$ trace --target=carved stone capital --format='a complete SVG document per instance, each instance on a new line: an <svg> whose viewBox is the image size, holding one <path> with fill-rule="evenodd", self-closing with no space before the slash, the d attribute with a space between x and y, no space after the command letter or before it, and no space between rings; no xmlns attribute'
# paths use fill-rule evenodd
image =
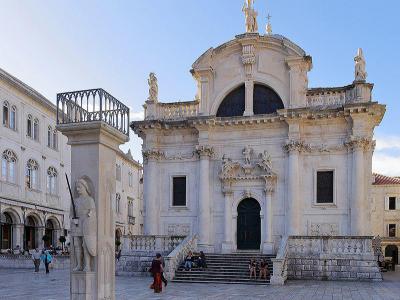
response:
<svg viewBox="0 0 400 300"><path fill-rule="evenodd" d="M309 152L312 150L310 145L298 140L290 140L283 145L283 150L287 152L287 153L294 152Z"/></svg>
<svg viewBox="0 0 400 300"><path fill-rule="evenodd" d="M276 181L276 175L265 175L263 177L265 181L265 186L264 191L266 195L271 194L275 191Z"/></svg>
<svg viewBox="0 0 400 300"><path fill-rule="evenodd" d="M206 145L197 145L196 147L196 151L199 156L200 157L204 157L204 156L208 157L212 157L214 153L214 148L212 146Z"/></svg>
<svg viewBox="0 0 400 300"><path fill-rule="evenodd" d="M143 150L142 153L145 163L146 162L149 160L160 160L166 157L164 152L157 149L146 149L148 150Z"/></svg>
<svg viewBox="0 0 400 300"><path fill-rule="evenodd" d="M357 137L353 136L349 138L349 140L344 143L346 147L348 147L349 150L362 150L364 151L373 150L375 146L376 142L369 138L365 137Z"/></svg>

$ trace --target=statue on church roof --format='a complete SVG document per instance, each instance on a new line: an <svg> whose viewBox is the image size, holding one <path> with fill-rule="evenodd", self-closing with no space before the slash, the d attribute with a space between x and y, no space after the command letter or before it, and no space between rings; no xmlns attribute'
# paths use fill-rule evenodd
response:
<svg viewBox="0 0 400 300"><path fill-rule="evenodd" d="M157 79L155 73L151 72L149 76L148 82L149 86L149 94L148 101L158 102L158 86Z"/></svg>
<svg viewBox="0 0 400 300"><path fill-rule="evenodd" d="M244 3L242 10L243 11L245 15L246 33L256 33L258 32L258 28L257 19L258 14L253 7L254 5L254 0L246 0L248 1Z"/></svg>
<svg viewBox="0 0 400 300"><path fill-rule="evenodd" d="M366 67L366 63L364 58L362 49L360 48L358 48L357 54L355 58L354 57L355 65L355 81L365 81L367 76Z"/></svg>

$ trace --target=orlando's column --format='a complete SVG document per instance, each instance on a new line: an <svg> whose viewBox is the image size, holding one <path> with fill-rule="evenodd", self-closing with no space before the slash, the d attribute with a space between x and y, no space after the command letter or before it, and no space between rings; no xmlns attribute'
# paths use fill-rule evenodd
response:
<svg viewBox="0 0 400 300"><path fill-rule="evenodd" d="M74 201L71 210L71 264L70 299L115 299L115 228L114 211L116 172L116 153L119 149L119 145L129 140L129 109L102 89L58 94L57 99L58 112L57 116L58 130L68 137L68 143L71 147L71 188Z"/></svg>
<svg viewBox="0 0 400 300"><path fill-rule="evenodd" d="M213 248L210 241L211 229L211 215L210 198L209 191L210 177L209 179L210 174L209 170L210 158L213 154L213 148L207 145L199 145L195 148L200 158L199 167L199 194L198 205L199 209L198 230L199 235L198 248L203 251L208 252L212 252Z"/></svg>

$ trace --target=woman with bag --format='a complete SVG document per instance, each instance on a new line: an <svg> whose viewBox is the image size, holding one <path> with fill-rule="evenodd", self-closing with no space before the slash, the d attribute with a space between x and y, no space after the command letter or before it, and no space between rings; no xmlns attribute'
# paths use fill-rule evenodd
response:
<svg viewBox="0 0 400 300"><path fill-rule="evenodd" d="M156 257L152 262L151 268L150 271L152 273L153 277L153 284L149 287L155 290L154 291L155 293L159 293L162 292L162 280L161 275L164 270L163 269L162 263L161 260L161 254L157 253Z"/></svg>

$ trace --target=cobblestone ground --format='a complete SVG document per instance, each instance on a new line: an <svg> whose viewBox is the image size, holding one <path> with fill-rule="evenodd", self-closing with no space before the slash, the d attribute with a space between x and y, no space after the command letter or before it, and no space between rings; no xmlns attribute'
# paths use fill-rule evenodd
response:
<svg viewBox="0 0 400 300"><path fill-rule="evenodd" d="M151 278L125 277L116 277L116 290L117 299L125 300L130 299L231 299L347 299L400 299L400 272L385 273L385 281L377 283L359 282L323 282L301 281L291 281L284 286L261 286L202 284L184 284L170 283L162 294L154 294L149 288ZM67 271L54 271L48 275L42 273L36 274L28 270L16 270L0 269L0 299L19 300L36 300L69 299L69 275Z"/></svg>

